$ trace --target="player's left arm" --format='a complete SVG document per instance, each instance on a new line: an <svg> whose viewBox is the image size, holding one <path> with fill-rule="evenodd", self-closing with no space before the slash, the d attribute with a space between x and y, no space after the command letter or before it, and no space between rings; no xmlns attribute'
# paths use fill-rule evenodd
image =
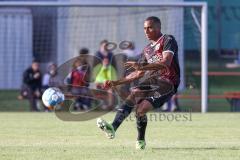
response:
<svg viewBox="0 0 240 160"><path fill-rule="evenodd" d="M165 41L164 43L162 55L163 55L163 59L160 61L169 67L171 65L174 55L177 54L178 50L178 46L176 41L174 37L172 36L168 36Z"/></svg>

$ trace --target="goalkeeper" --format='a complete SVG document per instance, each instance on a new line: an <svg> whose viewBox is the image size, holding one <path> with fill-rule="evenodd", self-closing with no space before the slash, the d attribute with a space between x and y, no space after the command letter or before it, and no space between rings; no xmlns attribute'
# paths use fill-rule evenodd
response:
<svg viewBox="0 0 240 160"><path fill-rule="evenodd" d="M136 115L137 127L138 135L136 143L136 149L144 149L146 145L145 138L145 133L147 125L147 118L146 113L152 109L161 107L164 103L168 101L177 91L180 81L180 71L178 59L178 48L177 43L174 37L170 35L166 35L161 33L161 20L157 17L152 16L147 18L144 22L144 31L147 38L151 42L143 50L142 57L139 62L126 62L125 65L126 67L135 69L129 75L122 79L117 81L106 81L103 86L103 87L107 89L121 84L130 83L135 80L139 80L138 86L132 88L130 94L125 101L118 110L115 117L113 122L111 124L100 118L97 121L97 126L101 129L106 133L107 137L111 139L115 137L115 133L118 128L127 116L130 114L134 107L136 107Z"/></svg>

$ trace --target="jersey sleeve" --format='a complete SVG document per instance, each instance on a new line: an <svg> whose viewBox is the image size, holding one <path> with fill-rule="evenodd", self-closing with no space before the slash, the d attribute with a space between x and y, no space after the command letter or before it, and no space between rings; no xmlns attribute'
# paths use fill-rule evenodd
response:
<svg viewBox="0 0 240 160"><path fill-rule="evenodd" d="M173 55L177 53L178 49L178 46L176 41L174 37L172 36L167 36L165 42L164 40L163 50L163 54L165 52L169 52L173 54Z"/></svg>
<svg viewBox="0 0 240 160"><path fill-rule="evenodd" d="M141 66L143 66L147 64L147 60L144 54L144 52L142 52L140 57L138 61L138 64Z"/></svg>

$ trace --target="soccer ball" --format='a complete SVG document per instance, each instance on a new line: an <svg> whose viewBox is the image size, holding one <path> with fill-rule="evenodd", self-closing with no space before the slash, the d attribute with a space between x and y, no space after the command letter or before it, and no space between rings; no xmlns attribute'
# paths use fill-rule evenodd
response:
<svg viewBox="0 0 240 160"><path fill-rule="evenodd" d="M42 100L44 105L49 108L52 108L59 104L61 104L64 100L65 99L64 95L59 88L54 87L50 87L52 88L47 88L49 89L45 90L42 96Z"/></svg>

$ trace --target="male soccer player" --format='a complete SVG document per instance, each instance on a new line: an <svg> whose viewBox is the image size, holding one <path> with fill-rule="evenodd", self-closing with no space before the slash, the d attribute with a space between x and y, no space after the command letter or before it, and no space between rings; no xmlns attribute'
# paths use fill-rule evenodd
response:
<svg viewBox="0 0 240 160"><path fill-rule="evenodd" d="M104 87L107 88L120 84L129 83L135 80L139 80L140 84L133 89L130 94L125 101L118 110L114 120L111 124L100 118L97 121L97 126L101 129L106 133L107 137L111 139L115 137L115 133L118 128L127 116L131 113L132 109L136 106L136 115L137 127L138 135L136 143L136 149L144 149L146 145L145 138L145 132L147 124L147 118L146 113L152 109L161 107L164 103L168 101L177 91L180 81L180 72L178 58L178 48L177 43L174 37L170 35L165 35L161 33L161 20L157 17L152 16L147 18L144 22L144 31L147 38L152 42L144 48L140 62L126 62L124 66L130 67L135 69L135 71L130 73L130 74L121 80L117 81L107 81L104 83ZM141 97L137 96L138 91L144 90L145 91L150 91L153 87L160 86L162 81L168 82L174 88L170 91L163 95L155 93L161 93L161 87L151 96L145 96ZM165 68L165 72L161 71Z"/></svg>

